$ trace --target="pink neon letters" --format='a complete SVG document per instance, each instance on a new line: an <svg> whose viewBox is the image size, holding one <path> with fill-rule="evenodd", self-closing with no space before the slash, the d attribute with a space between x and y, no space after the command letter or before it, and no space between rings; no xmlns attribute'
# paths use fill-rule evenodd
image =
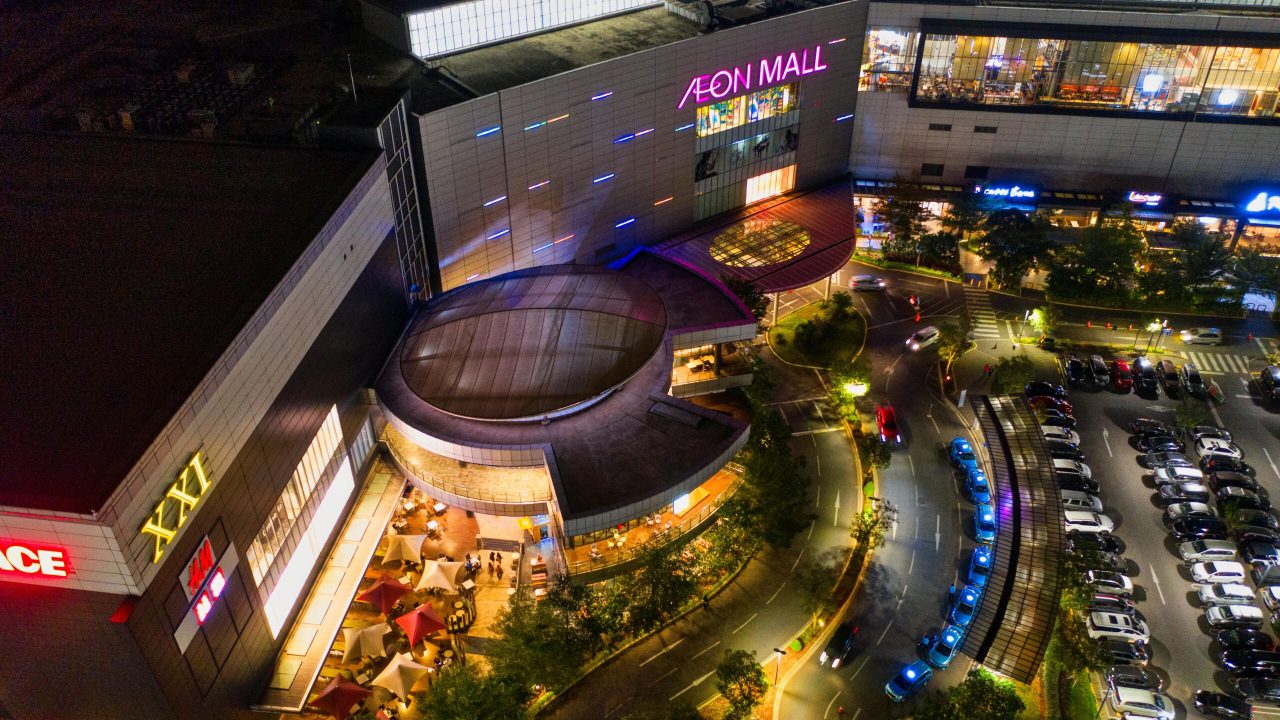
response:
<svg viewBox="0 0 1280 720"><path fill-rule="evenodd" d="M794 77L803 76L827 69L821 58L822 46L818 45L811 50L793 51L732 68L722 69L710 74L696 76L690 82L678 106L682 109L691 98L697 104L747 92L756 87L763 87L779 83Z"/></svg>

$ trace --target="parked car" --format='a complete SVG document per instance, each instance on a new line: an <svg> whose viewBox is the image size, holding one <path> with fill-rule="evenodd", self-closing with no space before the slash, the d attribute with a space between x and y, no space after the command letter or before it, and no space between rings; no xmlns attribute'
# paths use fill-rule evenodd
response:
<svg viewBox="0 0 1280 720"><path fill-rule="evenodd" d="M1184 451L1185 447L1184 443L1175 436L1171 435L1153 435L1137 438L1136 443L1137 449L1143 453L1168 452L1180 452Z"/></svg>
<svg viewBox="0 0 1280 720"><path fill-rule="evenodd" d="M1274 640L1265 631L1253 629L1233 629L1217 631L1214 635L1214 639L1221 648L1241 648L1271 650L1275 648Z"/></svg>
<svg viewBox="0 0 1280 720"><path fill-rule="evenodd" d="M1218 517L1216 510L1202 502L1187 502L1185 503L1174 503L1166 506L1162 520L1167 529L1171 524L1182 517L1203 517L1214 518Z"/></svg>
<svg viewBox="0 0 1280 720"><path fill-rule="evenodd" d="M1153 484L1157 487L1173 483L1200 482L1204 479L1204 473L1198 469L1175 466L1155 469L1151 476Z"/></svg>
<svg viewBox="0 0 1280 720"><path fill-rule="evenodd" d="M1197 583L1243 583L1245 579L1245 569L1241 563L1232 561L1195 562L1191 567L1190 571L1193 581Z"/></svg>
<svg viewBox="0 0 1280 720"><path fill-rule="evenodd" d="M1063 510L1064 524L1066 531L1086 532L1108 534L1114 530L1114 523L1109 517L1091 511Z"/></svg>
<svg viewBox="0 0 1280 720"><path fill-rule="evenodd" d="M1087 478L1092 478L1092 472L1088 465L1082 462L1065 459L1053 458L1053 464L1055 471L1062 472L1075 472Z"/></svg>
<svg viewBox="0 0 1280 720"><path fill-rule="evenodd" d="M1067 392L1062 386L1052 383L1041 381L1034 381L1024 385L1024 395L1027 397L1044 396L1048 396L1064 400L1067 396Z"/></svg>
<svg viewBox="0 0 1280 720"><path fill-rule="evenodd" d="M1210 437L1224 440L1228 442L1232 441L1231 433L1225 429L1209 425L1197 425L1184 432L1191 442L1204 437Z"/></svg>
<svg viewBox="0 0 1280 720"><path fill-rule="evenodd" d="M1230 504L1236 508L1258 510L1269 510L1271 506L1269 498L1238 486L1226 486L1217 491L1216 496L1220 506Z"/></svg>
<svg viewBox="0 0 1280 720"><path fill-rule="evenodd" d="M859 629L850 622L845 622L838 626L819 657L820 665L826 665L829 660L831 669L836 669L846 662L853 652L855 640Z"/></svg>
<svg viewBox="0 0 1280 720"><path fill-rule="evenodd" d="M1246 474L1234 471L1224 471L1211 472L1207 485L1216 492L1228 487L1238 487L1260 495L1267 493L1257 482L1254 478Z"/></svg>
<svg viewBox="0 0 1280 720"><path fill-rule="evenodd" d="M973 549L968 569L968 583L979 588L985 588L990 575L994 560L994 554L991 548L986 546L980 546Z"/></svg>
<svg viewBox="0 0 1280 720"><path fill-rule="evenodd" d="M902 702L908 697L914 694L924 687L932 677L933 670L922 660L918 660L906 666L886 684L885 689L887 695L895 702Z"/></svg>
<svg viewBox="0 0 1280 720"><path fill-rule="evenodd" d="M1085 460L1085 455L1075 444L1051 439L1046 439L1046 443L1051 457L1055 459L1067 459L1081 461Z"/></svg>
<svg viewBox="0 0 1280 720"><path fill-rule="evenodd" d="M1161 486L1157 490L1157 501L1166 505L1174 503L1191 502L1198 502L1205 503L1210 499L1211 494L1208 488L1201 484L1193 482L1173 483Z"/></svg>
<svg viewBox="0 0 1280 720"><path fill-rule="evenodd" d="M1055 410L1046 409L1044 410L1036 411L1035 415L1041 425L1060 427L1070 429L1076 427L1076 421L1073 416L1067 415Z"/></svg>
<svg viewBox="0 0 1280 720"><path fill-rule="evenodd" d="M1159 676L1155 673L1144 668L1133 666L1111 666L1105 672L1104 678L1109 687L1127 687L1160 691L1163 684Z"/></svg>
<svg viewBox="0 0 1280 720"><path fill-rule="evenodd" d="M1056 472L1055 476L1061 490L1068 490L1096 494L1100 491L1097 481L1079 474L1074 473Z"/></svg>
<svg viewBox="0 0 1280 720"><path fill-rule="evenodd" d="M1233 536L1237 544L1241 544L1256 541L1266 542L1280 545L1280 531L1275 530L1268 528L1249 525L1244 525L1234 529Z"/></svg>
<svg viewBox="0 0 1280 720"><path fill-rule="evenodd" d="M1179 556L1185 561L1193 562L1222 561L1234 560L1236 556L1236 547L1230 541L1222 540L1195 540L1179 544L1178 549Z"/></svg>
<svg viewBox="0 0 1280 720"><path fill-rule="evenodd" d="M931 326L926 326L913 333L906 341L906 346L913 351L918 351L935 343L939 340L940 336L938 328Z"/></svg>
<svg viewBox="0 0 1280 720"><path fill-rule="evenodd" d="M1249 605L1239 605L1237 606L1212 606L1206 609L1205 616L1210 627L1223 629L1232 628L1259 628L1263 625L1264 616L1263 611L1255 606Z"/></svg>
<svg viewBox="0 0 1280 720"><path fill-rule="evenodd" d="M1208 391L1199 371L1195 364L1188 362L1182 366L1180 373L1182 384L1184 391L1193 396L1198 398L1202 398L1206 396Z"/></svg>
<svg viewBox="0 0 1280 720"><path fill-rule="evenodd" d="M1264 566L1280 565L1280 549L1274 543L1258 540L1240 544L1239 551L1241 560L1253 567Z"/></svg>
<svg viewBox="0 0 1280 720"><path fill-rule="evenodd" d="M1099 612L1091 612L1088 617L1086 625L1087 632L1090 638L1115 637L1130 640L1136 642L1148 642L1150 638L1149 628L1144 621L1122 614Z"/></svg>
<svg viewBox="0 0 1280 720"><path fill-rule="evenodd" d="M1073 405L1066 400L1047 395L1040 395L1027 397L1027 404L1032 410L1045 409L1045 408L1057 410L1066 414L1073 414Z"/></svg>
<svg viewBox="0 0 1280 720"><path fill-rule="evenodd" d="M1116 572L1100 570L1087 570L1085 574L1085 582L1093 587L1095 591L1124 596L1132 595L1134 588L1131 580L1126 576Z"/></svg>
<svg viewBox="0 0 1280 720"><path fill-rule="evenodd" d="M1273 705L1280 705L1280 680L1271 678L1242 678L1235 681L1236 689L1245 700L1252 703L1263 703Z"/></svg>
<svg viewBox="0 0 1280 720"><path fill-rule="evenodd" d="M1150 657L1146 644L1132 643L1118 638L1106 638L1099 641L1103 654L1110 658L1111 662L1118 665L1132 665L1142 667L1147 667Z"/></svg>
<svg viewBox="0 0 1280 720"><path fill-rule="evenodd" d="M1193 344L1218 345L1222 344L1224 337L1222 333L1218 328L1210 327L1192 327L1180 332L1180 338L1184 344Z"/></svg>
<svg viewBox="0 0 1280 720"><path fill-rule="evenodd" d="M1266 400L1280 400L1280 367L1270 365L1259 372L1258 383L1261 393Z"/></svg>
<svg viewBox="0 0 1280 720"><path fill-rule="evenodd" d="M1158 386L1158 381L1155 368L1151 361L1144 357L1140 356L1134 359L1132 365L1136 386L1136 392L1145 392L1154 394L1157 390Z"/></svg>
<svg viewBox="0 0 1280 720"><path fill-rule="evenodd" d="M1074 430L1058 427L1045 425L1041 425L1040 429L1045 438L1057 439L1078 445L1080 442L1080 436Z"/></svg>
<svg viewBox="0 0 1280 720"><path fill-rule="evenodd" d="M1241 473L1252 477L1256 476L1256 469L1240 459L1224 455L1211 455L1203 458L1199 461L1199 466L1203 471L1212 473L1225 472L1232 472Z"/></svg>
<svg viewBox="0 0 1280 720"><path fill-rule="evenodd" d="M1068 354L1063 360L1064 372L1070 385L1077 386L1083 386L1091 380L1091 373L1085 363L1076 354Z"/></svg>
<svg viewBox="0 0 1280 720"><path fill-rule="evenodd" d="M894 408L890 405L882 405L876 407L875 414L878 430L881 441L890 445L895 445L901 443L902 439L896 421L896 414Z"/></svg>
<svg viewBox="0 0 1280 720"><path fill-rule="evenodd" d="M1174 427L1157 419L1141 417L1129 423L1129 428L1130 434L1139 436L1152 435L1172 435L1175 431Z"/></svg>
<svg viewBox="0 0 1280 720"><path fill-rule="evenodd" d="M1222 540L1228 537L1228 526L1223 520L1215 518L1193 517L1179 518L1171 524L1169 530L1178 541L1187 541L1201 539L1209 539Z"/></svg>
<svg viewBox="0 0 1280 720"><path fill-rule="evenodd" d="M1127 392L1134 386L1134 379L1133 372L1129 364L1125 361L1120 359L1112 360L1111 367L1111 380L1112 384L1116 389Z"/></svg>
<svg viewBox="0 0 1280 720"><path fill-rule="evenodd" d="M1280 586L1268 586L1259 589L1259 596L1262 600L1263 604L1268 610L1273 611L1280 610Z"/></svg>
<svg viewBox="0 0 1280 720"><path fill-rule="evenodd" d="M1209 456L1221 456L1238 459L1242 459L1242 451L1233 443L1216 438L1205 437L1197 440L1193 446L1194 452L1199 458L1203 459Z"/></svg>
<svg viewBox="0 0 1280 720"><path fill-rule="evenodd" d="M996 532L996 517L992 505L985 503L980 503L976 505L974 520L976 541L985 544L991 544L995 542Z"/></svg>
<svg viewBox="0 0 1280 720"><path fill-rule="evenodd" d="M1276 676L1280 676L1280 653L1273 651L1242 649L1228 649L1220 652L1219 660L1225 669L1234 674L1238 674L1248 672Z"/></svg>
<svg viewBox="0 0 1280 720"><path fill-rule="evenodd" d="M1095 593L1091 598L1087 608L1087 612L1097 612L1116 613L1138 618L1140 615L1132 601L1125 596L1102 593Z"/></svg>
<svg viewBox="0 0 1280 720"><path fill-rule="evenodd" d="M1064 510L1069 510L1098 513L1102 513L1104 509L1100 498L1093 494L1071 490L1060 490L1060 497Z"/></svg>
<svg viewBox="0 0 1280 720"><path fill-rule="evenodd" d="M1106 535L1073 533L1067 532L1063 546L1066 553L1074 553L1093 551L1106 553L1123 554L1125 550L1124 542L1114 535Z"/></svg>
<svg viewBox="0 0 1280 720"><path fill-rule="evenodd" d="M1177 371L1173 363L1168 360L1160 360L1156 365L1156 371L1157 379L1167 395L1171 395L1180 389L1181 382Z"/></svg>
<svg viewBox="0 0 1280 720"><path fill-rule="evenodd" d="M1193 696L1193 703L1198 712L1204 715L1233 720L1250 720L1253 716L1252 705L1245 701L1224 693L1207 690L1197 690Z"/></svg>
<svg viewBox="0 0 1280 720"><path fill-rule="evenodd" d="M1105 361L1101 355L1094 354L1089 356L1089 367L1094 384L1105 387L1110 381L1111 377L1110 372Z"/></svg>
<svg viewBox="0 0 1280 720"><path fill-rule="evenodd" d="M955 625L948 625L940 631L936 631L926 634L923 642L926 649L924 659L930 665L938 669L945 669L955 657L965 634L965 630Z"/></svg>
<svg viewBox="0 0 1280 720"><path fill-rule="evenodd" d="M948 616L948 622L962 627L967 627L976 613L977 608L981 601L982 589L966 585L957 591L952 600L952 604Z"/></svg>
<svg viewBox="0 0 1280 720"><path fill-rule="evenodd" d="M1139 458L1139 463L1148 468L1175 467L1196 467L1196 463L1181 452L1173 451L1147 453Z"/></svg>
<svg viewBox="0 0 1280 720"><path fill-rule="evenodd" d="M1232 525L1237 527L1246 525L1280 531L1280 522L1272 515L1268 512L1259 510L1240 509L1231 514L1230 518Z"/></svg>
<svg viewBox="0 0 1280 720"><path fill-rule="evenodd" d="M1255 597L1249 586L1239 583L1224 583L1222 584L1207 584L1200 588L1197 593L1201 606L1220 605L1252 605L1255 601Z"/></svg>
<svg viewBox="0 0 1280 720"><path fill-rule="evenodd" d="M883 291L887 286L886 280L870 275L857 275L850 278L849 285L850 289L857 291Z"/></svg>
<svg viewBox="0 0 1280 720"><path fill-rule="evenodd" d="M991 492L989 483L984 472L980 469L975 468L969 470L966 476L965 485L966 493L970 500L976 503L991 503Z"/></svg>
<svg viewBox="0 0 1280 720"><path fill-rule="evenodd" d="M956 437L951 440L948 447L948 456L951 463L958 468L967 471L971 469L978 469L977 459L972 447L966 439L960 437Z"/></svg>
<svg viewBox="0 0 1280 720"><path fill-rule="evenodd" d="M1175 713L1174 705L1167 696L1148 690L1124 687L1117 687L1111 694L1110 704L1113 710L1119 717L1128 718L1153 718L1159 720L1173 720Z"/></svg>

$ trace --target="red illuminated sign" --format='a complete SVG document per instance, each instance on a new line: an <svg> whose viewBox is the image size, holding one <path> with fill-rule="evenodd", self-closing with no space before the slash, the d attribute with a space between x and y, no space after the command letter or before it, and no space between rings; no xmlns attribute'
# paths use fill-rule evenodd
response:
<svg viewBox="0 0 1280 720"><path fill-rule="evenodd" d="M215 558L209 538L205 537L182 572L181 579L188 598L194 597L215 565Z"/></svg>
<svg viewBox="0 0 1280 720"><path fill-rule="evenodd" d="M214 601L219 598L225 587L225 579L222 569L218 568L214 571L209 583L209 587L201 593L194 606L197 622L202 625L213 607Z"/></svg>
<svg viewBox="0 0 1280 720"><path fill-rule="evenodd" d="M28 543L0 541L0 571L28 575L53 578L66 578L69 574L65 549L53 547L38 547Z"/></svg>

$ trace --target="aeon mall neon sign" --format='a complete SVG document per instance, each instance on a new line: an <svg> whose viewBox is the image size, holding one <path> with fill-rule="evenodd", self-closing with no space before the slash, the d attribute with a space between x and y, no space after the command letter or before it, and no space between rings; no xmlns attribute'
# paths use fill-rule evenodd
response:
<svg viewBox="0 0 1280 720"><path fill-rule="evenodd" d="M821 45L809 49L781 53L775 56L735 67L720 69L713 73L694 77L690 82L678 106L682 109L691 98L697 104L745 93L757 87L767 87L793 78L811 74L827 69L821 58Z"/></svg>

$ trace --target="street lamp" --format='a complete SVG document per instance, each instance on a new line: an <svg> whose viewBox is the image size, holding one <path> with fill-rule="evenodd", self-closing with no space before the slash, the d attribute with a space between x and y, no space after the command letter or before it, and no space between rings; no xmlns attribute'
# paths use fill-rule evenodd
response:
<svg viewBox="0 0 1280 720"><path fill-rule="evenodd" d="M775 674L774 687L776 688L778 684L778 676L782 657L788 653L777 647L773 648L773 650L777 655L777 662L775 666Z"/></svg>
<svg viewBox="0 0 1280 720"><path fill-rule="evenodd" d="M1162 330L1162 326L1159 320L1154 320L1148 324L1147 329L1151 334L1146 347L1146 352L1150 351L1152 343L1156 337L1156 334Z"/></svg>
<svg viewBox="0 0 1280 720"><path fill-rule="evenodd" d="M1023 334L1024 328L1027 321L1031 314L1030 310L1024 311L1024 316L1018 332L1018 339L1020 340Z"/></svg>

